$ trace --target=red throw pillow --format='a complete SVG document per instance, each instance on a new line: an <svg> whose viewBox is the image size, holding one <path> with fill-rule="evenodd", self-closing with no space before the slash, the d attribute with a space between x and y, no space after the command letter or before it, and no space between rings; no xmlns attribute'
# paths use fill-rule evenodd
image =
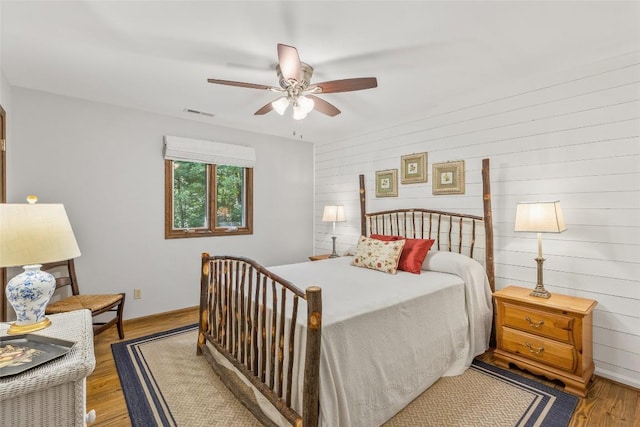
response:
<svg viewBox="0 0 640 427"><path fill-rule="evenodd" d="M378 234L371 234L370 237L371 238L378 240L385 241L393 241L405 239L403 237L399 236L382 235Z"/></svg>
<svg viewBox="0 0 640 427"><path fill-rule="evenodd" d="M434 242L432 239L406 239L405 245L402 252L398 265L398 269L416 274L420 274L422 264Z"/></svg>

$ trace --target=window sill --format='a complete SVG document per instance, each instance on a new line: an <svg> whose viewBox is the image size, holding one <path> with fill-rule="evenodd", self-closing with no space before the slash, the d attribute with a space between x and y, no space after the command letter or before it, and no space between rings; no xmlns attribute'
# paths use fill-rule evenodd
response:
<svg viewBox="0 0 640 427"><path fill-rule="evenodd" d="M165 234L165 239L178 239L183 238L206 237L226 236L243 235L250 235L254 233L251 229L243 228L224 228L222 229L217 229L213 231L209 230L193 230L187 231L179 230L173 230Z"/></svg>

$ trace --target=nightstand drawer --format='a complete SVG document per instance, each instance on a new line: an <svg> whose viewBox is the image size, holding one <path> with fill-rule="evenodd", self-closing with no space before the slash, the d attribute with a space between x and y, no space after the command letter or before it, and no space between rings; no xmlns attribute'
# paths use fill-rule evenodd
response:
<svg viewBox="0 0 640 427"><path fill-rule="evenodd" d="M550 366L570 372L575 371L577 360L575 347L570 345L542 337L530 334L506 327L502 328L502 340L500 348L506 351L517 354L523 357L543 363L548 366Z"/></svg>
<svg viewBox="0 0 640 427"><path fill-rule="evenodd" d="M566 343L573 343L572 336L574 318L569 316L532 309L527 307L510 304L505 302L504 304L504 312L503 325L541 336L562 341Z"/></svg>

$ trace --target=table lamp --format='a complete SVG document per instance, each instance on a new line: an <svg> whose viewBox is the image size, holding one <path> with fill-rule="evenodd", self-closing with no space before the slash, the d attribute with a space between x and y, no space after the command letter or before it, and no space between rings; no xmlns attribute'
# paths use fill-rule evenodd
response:
<svg viewBox="0 0 640 427"><path fill-rule="evenodd" d="M559 233L567 230L563 217L559 201L550 201L548 202L518 202L517 207L514 231L521 232L537 232L538 242L538 256L535 260L537 261L537 282L536 287L529 295L548 299L551 295L543 286L543 274L542 265L545 260L542 255L542 233Z"/></svg>
<svg viewBox="0 0 640 427"><path fill-rule="evenodd" d="M8 334L23 334L46 328L52 323L45 315L45 309L55 290L55 278L49 273L40 270L41 264L79 257L80 252L65 210L63 204L36 204L37 196L28 196L29 204L0 204L0 267L8 267L23 266L24 271L10 280L6 288L6 297L16 313L16 321L9 327Z"/></svg>
<svg viewBox="0 0 640 427"><path fill-rule="evenodd" d="M333 234L332 238L333 242L333 248L332 252L328 258L334 258L339 256L336 252L335 222L342 222L346 221L344 213L344 206L340 205L329 205L324 207L322 222L333 222Z"/></svg>

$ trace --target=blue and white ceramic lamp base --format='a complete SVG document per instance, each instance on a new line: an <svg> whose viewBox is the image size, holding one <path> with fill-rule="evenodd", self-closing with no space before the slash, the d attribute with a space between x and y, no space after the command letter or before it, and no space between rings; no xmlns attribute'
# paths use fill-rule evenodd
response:
<svg viewBox="0 0 640 427"><path fill-rule="evenodd" d="M50 273L41 271L41 265L38 264L24 266L24 272L16 276L9 281L6 288L6 297L16 313L16 321L10 327L7 333L12 335L27 333L43 329L49 326L51 322L45 315L45 309L55 290L55 278Z"/></svg>

